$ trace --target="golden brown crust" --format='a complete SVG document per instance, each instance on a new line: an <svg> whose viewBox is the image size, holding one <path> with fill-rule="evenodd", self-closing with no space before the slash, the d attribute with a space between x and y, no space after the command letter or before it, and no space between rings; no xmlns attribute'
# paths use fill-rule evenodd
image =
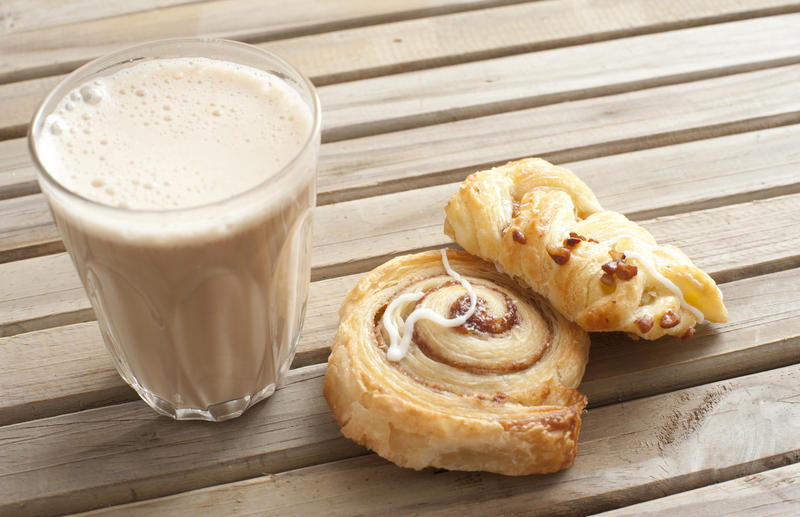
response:
<svg viewBox="0 0 800 517"><path fill-rule="evenodd" d="M380 320L387 303L404 292L424 291L427 295L418 302L410 302L398 311L404 317L419 303L446 317L458 312L465 290L446 275L438 250L393 259L366 275L346 297L340 310L340 325L333 344L323 392L345 435L401 466L418 469L430 466L458 470L483 470L511 475L553 472L570 466L575 456L585 396L575 390L582 377L588 357L589 340L585 332L555 312L537 296L518 287L489 264L464 252L449 250L448 255L452 268L471 282L484 307L462 327L450 328L419 320L408 355L396 364L386 359L387 337Z"/></svg>
<svg viewBox="0 0 800 517"><path fill-rule="evenodd" d="M625 331L651 340L667 334L685 338L691 335L700 315L683 303L667 284L674 284L686 301L710 321L724 322L728 319L721 294L713 280L676 247L659 245L645 229L616 212L603 210L591 190L571 172L540 159L529 158L470 175L446 206L445 232L466 250L494 263L549 300L555 308L588 331Z"/></svg>

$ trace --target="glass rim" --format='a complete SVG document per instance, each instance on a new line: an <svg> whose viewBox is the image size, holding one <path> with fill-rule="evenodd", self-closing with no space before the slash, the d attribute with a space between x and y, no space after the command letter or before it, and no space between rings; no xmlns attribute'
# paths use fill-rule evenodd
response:
<svg viewBox="0 0 800 517"><path fill-rule="evenodd" d="M66 198L95 209L118 214L134 214L146 217L151 216L184 214L225 204L237 200L243 199L286 176L316 143L316 136L321 130L321 106L315 87L311 81L295 67L277 54L251 44L220 38L198 37L181 37L154 40L127 47L93 59L71 72L54 86L36 109L27 130L28 149L40 180L44 179L48 186ZM184 207L151 209L146 209L114 206L102 203L83 196L67 188L52 176L40 159L33 128L44 125L45 108L51 104L56 97L59 102L68 92L65 87L77 78L88 78L93 74L121 64L132 63L149 58L160 59L156 56L146 56L134 57L128 55L138 50L151 49L155 47L168 47L181 44L210 44L257 54L279 64L295 74L310 97L312 105L312 123L306 139L291 160L274 173L252 187L224 198L201 204ZM207 57L200 54L189 57Z"/></svg>

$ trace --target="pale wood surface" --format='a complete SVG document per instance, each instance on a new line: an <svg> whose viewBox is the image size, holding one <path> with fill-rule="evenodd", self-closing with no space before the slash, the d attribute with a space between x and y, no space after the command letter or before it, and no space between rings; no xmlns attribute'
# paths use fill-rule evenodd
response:
<svg viewBox="0 0 800 517"><path fill-rule="evenodd" d="M336 28L331 19L355 28L342 34L332 33L315 44L307 39L286 40L271 47L302 67L303 60L298 55L317 53L307 59L318 66L317 72L305 71L310 75L333 75L336 80L357 78L366 72L370 75L393 73L412 67L433 66L464 60L466 56L485 57L635 34L798 11L800 4L797 0L716 0L712 3L685 0L654 4L647 0L632 0L622 5L615 1L591 2L583 0L542 0L507 9L487 9L506 2L465 0L437 1L336 2L335 7L316 0L293 1L290 9L275 9L266 4L243 0L219 0L62 26L53 30L31 31L15 39L8 35L0 38L0 83L65 72L90 59L135 42L169 37L197 35L256 40L309 32L322 32ZM425 17L422 23L398 22L385 31L381 24L364 23L370 21L391 22L393 18L414 18L445 11L449 5L454 15ZM338 68L353 55L359 74L342 74ZM484 8L475 14L454 12L460 7ZM346 20L371 15L373 20ZM135 25L136 31L119 30Z"/></svg>
<svg viewBox="0 0 800 517"><path fill-rule="evenodd" d="M323 123L323 138L328 141L402 129L579 98L596 96L665 84L800 61L800 35L795 29L800 23L800 14L789 14L667 32L479 61L320 87L319 94L325 115ZM9 136L22 136L32 113L44 97L63 76L0 85L0 130ZM730 53L731 39L739 40L743 52ZM609 55L620 56L619 60L609 63L602 58ZM771 34L766 44L760 44L765 33ZM349 66L349 60L339 58L335 61ZM659 55L660 59L654 63L652 55Z"/></svg>
<svg viewBox="0 0 800 517"><path fill-rule="evenodd" d="M617 514L791 514L797 505L800 416L800 251L795 234L800 217L800 1L734 0L655 2L648 0L426 0L375 2L215 0L96 1L10 0L0 5L0 495L0 515L58 514L96 509L103 514L504 514L580 515L614 509ZM241 418L221 425L171 422L155 415L115 373L88 303L37 186L23 131L36 105L63 75L94 56L145 39L196 34L239 38L284 55L315 81L325 110L311 290L304 330L292 370L276 394ZM401 470L342 437L319 391L341 299L364 272L390 257L453 244L442 234L443 204L468 172L535 153L575 170L592 187L603 205L641 222L660 240L679 245L720 283L730 315L729 324L701 326L693 340L632 341L619 334L596 334L581 390L590 398L575 466L554 476L508 478L478 473Z"/></svg>
<svg viewBox="0 0 800 517"><path fill-rule="evenodd" d="M784 237L792 232L800 218L800 193L640 221L660 241L674 243L686 251L696 264L720 281L800 265L800 250L794 240ZM0 337L54 325L53 317L60 324L86 320L89 304L68 256L63 253L0 264L0 274L9 279L0 289ZM320 210L320 216L315 219L315 236L324 235L325 227L353 226L352 232L359 240L342 239L339 233L331 245L325 246L325 237L319 237L312 260L312 280L365 271L391 257L403 252L438 247L448 242L448 238L440 232L440 223L434 224L414 217L418 212L408 211L409 226L404 230L399 222L397 232L386 233L384 222L376 211L363 214L362 225L358 225L357 210L347 210L338 220L326 217L333 211ZM409 207L402 204L404 196L393 194L395 205L384 200L384 206L395 207L395 212L383 212L391 215ZM449 196L445 194L439 199L426 193L441 207ZM702 227L704 232L687 235L686 228ZM46 284L35 281L45 275L53 280ZM319 266L338 259L335 266Z"/></svg>
<svg viewBox="0 0 800 517"><path fill-rule="evenodd" d="M5 0L0 8L0 34L18 32L71 23L160 8L193 2L197 0L139 0L132 2L125 0L107 0L100 2L93 0L72 0L68 2L61 0Z"/></svg>
<svg viewBox="0 0 800 517"><path fill-rule="evenodd" d="M687 343L673 339L665 339L655 343L636 342L617 334L597 334L592 337L592 358L580 389L589 396L591 405L599 405L627 398L652 394L671 387L688 385L789 364L800 355L800 321L794 316L800 308L796 293L800 286L800 268L749 278L721 285L731 317L731 323L700 329L695 338ZM0 387L6 395L0 402L0 425L102 405L109 400L134 400L135 396L114 373L110 359L103 352L103 343L95 322L55 327L0 339L0 362L9 364L6 376L0 380ZM337 321L336 311L343 294L356 283L360 274L313 283L305 327L299 344L295 364L305 365L325 362ZM62 379L58 398L54 397L48 381L57 375Z"/></svg>
<svg viewBox="0 0 800 517"><path fill-rule="evenodd" d="M270 39L312 32L323 32L357 25L392 21L506 3L500 0L386 0L379 2L307 0L286 3L280 0L215 0L174 6L153 11L146 11L14 34L0 35L0 83L70 70L91 58L141 42L172 37L204 36L253 41ZM764 0L764 7L785 7L793 3Z"/></svg>
<svg viewBox="0 0 800 517"><path fill-rule="evenodd" d="M516 478L480 473L425 471L419 473L401 469L373 455L268 476L235 484L94 513L102 515L134 515L138 512L167 512L171 515L193 515L207 507L234 508L239 514L300 515L323 514L327 515L376 514L390 507L393 514L482 515L488 513L530 515L587 514L628 503L644 497L651 498L747 474L800 459L799 445L792 433L800 432L800 411L796 409L798 395L792 384L800 381L800 366L793 366L592 410L585 415L580 447L582 453L570 469L554 475ZM785 432L769 426L741 425L741 417L754 422L780 419ZM737 434L729 432L735 425ZM709 449L708 442L718 445Z"/></svg>
<svg viewBox="0 0 800 517"><path fill-rule="evenodd" d="M327 146L321 161L319 184L323 200L343 200L358 195L373 195L389 189L409 189L440 182L444 179L460 179L477 167L531 155L540 155L557 162L565 162L706 138L726 134L800 122L800 98L794 95L800 66L795 65L766 70L539 107L331 143Z"/></svg>
<svg viewBox="0 0 800 517"><path fill-rule="evenodd" d="M670 496L657 500L603 513L603 517L667 516L679 514L686 517L698 517L712 515L724 515L730 517L742 517L756 515L763 517L781 517L796 514L800 506L800 464L790 465Z"/></svg>
<svg viewBox="0 0 800 517"><path fill-rule="evenodd" d="M596 193L607 208L633 215L656 215L796 191L797 168L800 163L799 131L797 126L788 126L630 153L609 156L583 162L564 164L577 172ZM441 224L442 207L457 185L457 183L323 206L317 219L316 245L323 250L344 240L353 241L378 238L395 248L414 249L407 245L434 233L440 240L421 245L426 247L445 240L445 236L433 228ZM30 195L0 201L0 263L64 250L42 195ZM332 269L339 263L352 261L353 257L339 257L317 252L314 267ZM344 252L360 256L361 248L346 245ZM347 222L350 232L343 235L335 230ZM769 170L768 176L757 175L756 170ZM373 241L368 247L372 249L384 249ZM416 237L405 231L411 228L418 233ZM637 170L648 170L648 175L636 174Z"/></svg>

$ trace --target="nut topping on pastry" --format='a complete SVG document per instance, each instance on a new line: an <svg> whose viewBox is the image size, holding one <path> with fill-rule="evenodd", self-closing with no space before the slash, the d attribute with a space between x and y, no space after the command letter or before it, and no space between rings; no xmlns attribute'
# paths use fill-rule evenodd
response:
<svg viewBox="0 0 800 517"><path fill-rule="evenodd" d="M649 314L644 314L638 318L636 322L642 334L645 334L651 330L654 324L654 318Z"/></svg>
<svg viewBox="0 0 800 517"><path fill-rule="evenodd" d="M548 253L554 262L560 265L566 264L569 260L571 254L569 249L562 247L548 247L547 250Z"/></svg>
<svg viewBox="0 0 800 517"><path fill-rule="evenodd" d="M680 315L676 314L671 310L667 310L662 316L660 322L660 327L667 329L672 328L679 324L681 320Z"/></svg>
<svg viewBox="0 0 800 517"><path fill-rule="evenodd" d="M496 264L515 278L545 297L562 313L588 331L623 331L653 340L666 334L681 337L691 328L707 319L714 322L727 322L727 314L720 291L709 276L694 265L681 250L673 246L659 244L645 229L618 213L603 209L590 189L571 172L539 159L529 158L470 175L446 206L445 232L466 250ZM642 314L661 315L673 313L660 325L644 331L639 323ZM503 229L511 225L523 233L527 244L520 247ZM581 236L592 235L582 244Z"/></svg>

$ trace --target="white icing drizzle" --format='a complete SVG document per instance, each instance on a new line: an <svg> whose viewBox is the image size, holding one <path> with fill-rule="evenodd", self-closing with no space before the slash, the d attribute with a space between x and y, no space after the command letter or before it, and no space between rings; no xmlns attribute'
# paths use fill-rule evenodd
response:
<svg viewBox="0 0 800 517"><path fill-rule="evenodd" d="M672 291L679 300L682 307L694 314L699 324L704 322L704 314L698 309L687 302L686 301L681 290L671 281L658 272L653 263L642 255L629 249L622 252L627 256L637 259L649 274L664 285L668 290ZM681 257L672 250L662 246L658 246L639 240L634 236L630 234L622 234L600 242L601 245L605 245L610 247L618 241L624 238L629 238L652 250L656 250L670 256L675 260L680 261ZM692 277L692 282L701 287Z"/></svg>
<svg viewBox="0 0 800 517"><path fill-rule="evenodd" d="M672 291L679 300L682 307L691 312L696 317L698 325L704 322L704 314L686 301L681 290L671 281L658 272L653 264L649 260L637 252L627 250L623 252L626 257L630 257L636 259L644 268L648 274L655 278L671 291Z"/></svg>
<svg viewBox="0 0 800 517"><path fill-rule="evenodd" d="M389 335L390 345L387 354L388 360L396 362L402 360L407 353L413 333L413 328L417 321L424 319L430 320L439 325L447 327L457 327L464 324L475 312L477 305L477 296L470 283L451 268L445 250L440 250L443 264L448 275L461 284L467 292L470 298L470 306L467 312L455 318L449 319L442 316L428 308L418 308L411 312L404 322L402 339L400 336L399 331L391 316L400 304L411 301L417 301L426 295L422 292L406 293L399 296L390 303L384 312L382 319L383 325Z"/></svg>

